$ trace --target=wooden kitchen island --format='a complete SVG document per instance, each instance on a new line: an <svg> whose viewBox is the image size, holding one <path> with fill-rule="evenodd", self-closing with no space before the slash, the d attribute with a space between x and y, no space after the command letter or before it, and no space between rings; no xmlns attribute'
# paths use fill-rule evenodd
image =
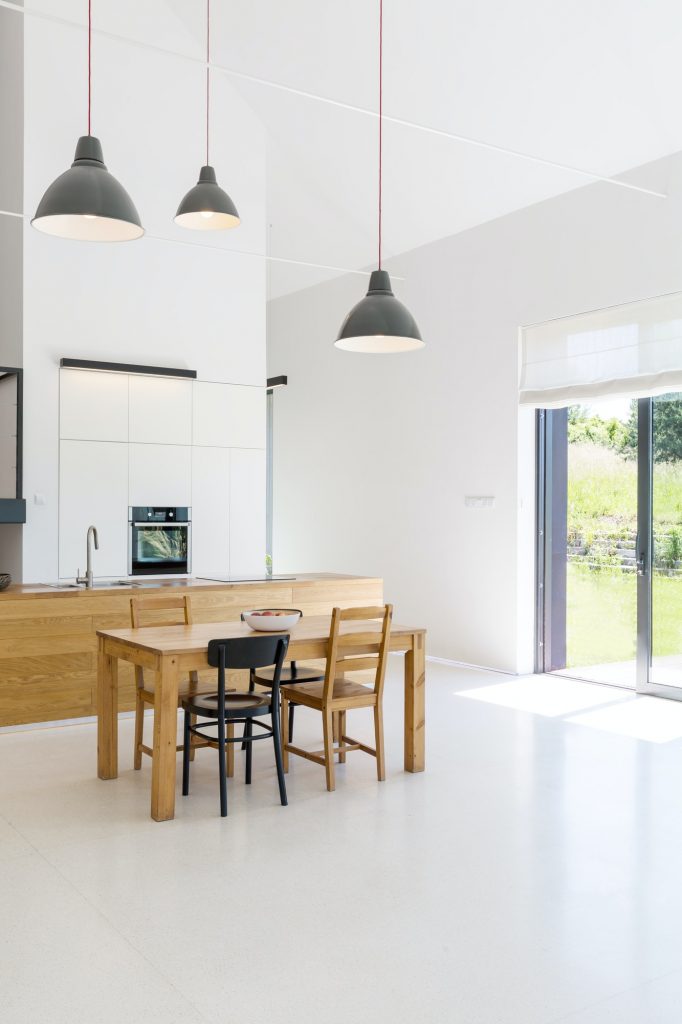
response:
<svg viewBox="0 0 682 1024"><path fill-rule="evenodd" d="M305 616L328 615L334 606L376 605L383 602L383 581L379 578L330 574L301 574L289 579L274 579L261 582L222 583L196 579L158 581L141 589L125 586L97 587L91 590L31 585L14 585L0 593L0 726L63 720L95 715L97 710L97 631L124 629L130 625L130 597L174 593L190 593L194 623L239 621L241 610L260 607L291 607L300 609ZM134 682L132 665L121 663L118 681L118 711L134 709Z"/></svg>

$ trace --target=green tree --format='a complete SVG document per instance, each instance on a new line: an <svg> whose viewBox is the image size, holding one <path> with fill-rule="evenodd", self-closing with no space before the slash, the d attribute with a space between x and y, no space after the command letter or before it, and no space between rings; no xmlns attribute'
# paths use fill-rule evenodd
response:
<svg viewBox="0 0 682 1024"><path fill-rule="evenodd" d="M568 437L569 443L590 443L616 449L614 450L621 451L625 442L626 427L618 418L604 419L598 415L589 415L584 406L571 406L568 411Z"/></svg>
<svg viewBox="0 0 682 1024"><path fill-rule="evenodd" d="M682 460L682 399L677 393L654 398L653 427L654 462L676 462ZM638 425L638 400L632 399L629 420L624 426L624 434L621 452L627 457L635 457L637 453Z"/></svg>
<svg viewBox="0 0 682 1024"><path fill-rule="evenodd" d="M624 425L623 443L621 449L621 453L627 458L635 458L637 455L638 433L638 403L636 399L632 399L630 405L630 411L628 420Z"/></svg>
<svg viewBox="0 0 682 1024"><path fill-rule="evenodd" d="M654 452L654 459L658 462L675 462L682 459L682 400L677 394L662 396L654 400L654 428L653 432Z"/></svg>

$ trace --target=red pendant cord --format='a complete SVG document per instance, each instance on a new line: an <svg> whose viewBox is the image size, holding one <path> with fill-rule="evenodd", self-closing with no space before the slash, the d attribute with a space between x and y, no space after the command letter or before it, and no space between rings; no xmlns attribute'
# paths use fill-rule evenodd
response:
<svg viewBox="0 0 682 1024"><path fill-rule="evenodd" d="M88 0L88 136L91 136L91 47L92 25L92 0Z"/></svg>
<svg viewBox="0 0 682 1024"><path fill-rule="evenodd" d="M378 269L381 270L382 256L382 125L383 103L383 0L379 0L379 121L379 165L378 210Z"/></svg>
<svg viewBox="0 0 682 1024"><path fill-rule="evenodd" d="M209 68L210 58L210 0L207 0L206 49L206 165L209 166L209 116L210 94L210 72Z"/></svg>

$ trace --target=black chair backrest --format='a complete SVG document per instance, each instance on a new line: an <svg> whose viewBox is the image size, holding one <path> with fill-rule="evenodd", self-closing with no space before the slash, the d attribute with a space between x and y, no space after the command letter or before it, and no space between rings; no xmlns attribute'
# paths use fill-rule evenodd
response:
<svg viewBox="0 0 682 1024"><path fill-rule="evenodd" d="M289 636L285 634L271 634L267 636L260 636L210 640L208 647L208 663L213 667L222 667L232 669L255 669L273 665L281 667L288 648Z"/></svg>
<svg viewBox="0 0 682 1024"><path fill-rule="evenodd" d="M289 635L273 634L267 636L244 637L209 641L208 650L208 661L210 666L218 668L218 715L221 720L225 718L226 669L246 669L251 670L275 664L275 670L272 685L272 706L275 715L279 706L279 691L282 668L289 643Z"/></svg>

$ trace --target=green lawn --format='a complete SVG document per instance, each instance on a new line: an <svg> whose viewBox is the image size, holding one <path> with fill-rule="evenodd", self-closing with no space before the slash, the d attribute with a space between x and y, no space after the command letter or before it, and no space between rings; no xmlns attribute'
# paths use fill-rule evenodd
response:
<svg viewBox="0 0 682 1024"><path fill-rule="evenodd" d="M637 465L635 460L625 458L612 449L594 443L569 444L568 499L568 514L569 528L592 531L605 523L615 523L636 529L637 504ZM653 478L653 512L655 527L662 529L682 525L682 462L655 463Z"/></svg>
<svg viewBox="0 0 682 1024"><path fill-rule="evenodd" d="M625 574L618 569L606 569L595 572L583 565L569 562L567 586L567 667L573 667L629 660L635 658L636 642L636 576L632 573ZM682 654L682 578L655 575L653 579L653 652L655 656Z"/></svg>

